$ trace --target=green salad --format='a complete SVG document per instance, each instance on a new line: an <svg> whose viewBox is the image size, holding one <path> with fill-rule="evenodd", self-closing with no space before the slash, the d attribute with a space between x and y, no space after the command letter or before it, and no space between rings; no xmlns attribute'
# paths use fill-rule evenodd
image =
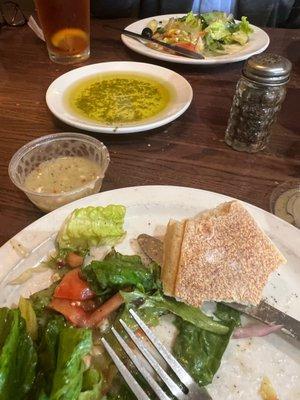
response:
<svg viewBox="0 0 300 400"><path fill-rule="evenodd" d="M242 46L246 45L253 30L245 16L242 17L240 22L236 22L231 14L216 11L202 14L195 14L191 12L180 18L173 17L166 21L151 20L142 32L145 36L152 37L165 43L176 45L195 52L210 55L221 55L230 53L237 50ZM150 43L149 46L162 51L165 49L157 44Z"/></svg>
<svg viewBox="0 0 300 400"><path fill-rule="evenodd" d="M138 255L126 255L118 253L113 247L125 237L124 225L125 209L122 205L110 205L106 207L89 207L75 210L65 221L56 239L57 251L48 263L57 279L49 288L33 294L29 299L20 298L18 308L0 308L0 400L16 399L21 400L92 400L135 399L101 344L101 338L105 335L108 341L113 341L110 331L112 325L121 330L118 320L122 318L133 329L137 329L128 309L134 309L149 326L157 326L165 315L171 315L178 332L172 350L175 356L201 386L209 384L217 371L233 330L240 322L239 313L219 303L213 317L207 315L199 309L163 295L159 266L153 262L145 266ZM102 259L89 261L91 246L112 245L111 251ZM141 381L138 372L133 370L137 380Z"/></svg>

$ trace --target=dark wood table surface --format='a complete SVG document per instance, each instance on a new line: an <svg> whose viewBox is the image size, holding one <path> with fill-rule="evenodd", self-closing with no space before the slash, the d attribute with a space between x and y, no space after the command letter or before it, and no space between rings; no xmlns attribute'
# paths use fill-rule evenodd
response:
<svg viewBox="0 0 300 400"><path fill-rule="evenodd" d="M274 129L272 139L267 149L257 154L238 153L224 144L224 134L236 83L239 78L243 63L210 67L182 65L162 62L136 54L123 45L117 33L103 29L105 21L93 20L92 25L92 38L91 57L85 64L109 61L127 60L159 64L182 74L193 86L194 96L191 106L179 119L164 127L143 133L121 136L98 134L93 135L105 143L110 151L111 161L103 186L102 191L137 185L178 185L204 189L232 196L269 210L269 200L272 190L280 183L286 180L300 178L300 131L299 127L300 99L300 30L268 29L271 41L269 50L289 58L293 63L293 73L289 83L287 96ZM0 245L43 214L10 181L7 171L9 160L17 149L32 139L51 133L77 130L64 124L52 116L45 103L45 93L50 83L59 76L75 67L58 65L50 62L44 44L26 27L13 28L2 28L0 32ZM109 20L112 26L125 27L131 20Z"/></svg>

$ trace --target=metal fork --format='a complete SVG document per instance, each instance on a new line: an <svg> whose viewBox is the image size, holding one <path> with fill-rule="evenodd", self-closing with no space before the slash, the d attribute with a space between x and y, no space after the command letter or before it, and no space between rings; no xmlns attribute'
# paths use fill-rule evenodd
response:
<svg viewBox="0 0 300 400"><path fill-rule="evenodd" d="M147 348L144 341L135 335L135 334L126 324L121 318L120 323L143 356L132 350L113 326L111 330L117 340L125 352L160 400L170 400L174 397L179 400L213 400L204 388L199 387L193 379L178 362L134 311L130 308L129 312L133 318L171 369L177 376L182 384L186 387L186 394L180 386L174 382ZM119 371L138 400L151 400L109 344L105 338L102 338L103 345L111 357ZM153 377L149 370L149 364L169 390L170 394L166 394L165 392Z"/></svg>

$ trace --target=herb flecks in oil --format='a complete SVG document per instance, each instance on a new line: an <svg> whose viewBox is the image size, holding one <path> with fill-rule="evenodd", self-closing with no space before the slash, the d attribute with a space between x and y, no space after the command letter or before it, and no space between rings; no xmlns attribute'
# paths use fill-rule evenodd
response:
<svg viewBox="0 0 300 400"><path fill-rule="evenodd" d="M68 101L73 111L88 119L109 125L116 124L120 125L125 124L130 124L144 121L160 113L169 103L171 96L170 88L166 84L145 75L139 74L120 73L118 74L102 74L82 81L71 88L68 94Z"/></svg>

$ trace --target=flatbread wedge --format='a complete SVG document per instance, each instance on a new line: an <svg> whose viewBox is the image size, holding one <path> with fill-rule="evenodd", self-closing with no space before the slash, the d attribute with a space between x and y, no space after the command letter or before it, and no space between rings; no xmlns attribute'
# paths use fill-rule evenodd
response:
<svg viewBox="0 0 300 400"><path fill-rule="evenodd" d="M168 224L166 233L164 239L163 264L162 266L161 277L163 284L163 289L165 294L171 296L174 294L175 284L181 251L183 237L185 226L185 221L180 222L174 220L170 220Z"/></svg>
<svg viewBox="0 0 300 400"><path fill-rule="evenodd" d="M236 302L241 304L256 305L260 302L263 289L267 282L270 273L279 267L279 265L286 262L285 258L258 225L250 214L239 201L231 201L220 205L214 209L203 214L198 218L185 221L180 254L177 267L174 263L170 272L172 277L176 276L172 293L172 284L166 287L168 293L185 302L194 306L200 306L205 301L217 301ZM165 270L162 277L165 286L164 277L169 276Z"/></svg>

